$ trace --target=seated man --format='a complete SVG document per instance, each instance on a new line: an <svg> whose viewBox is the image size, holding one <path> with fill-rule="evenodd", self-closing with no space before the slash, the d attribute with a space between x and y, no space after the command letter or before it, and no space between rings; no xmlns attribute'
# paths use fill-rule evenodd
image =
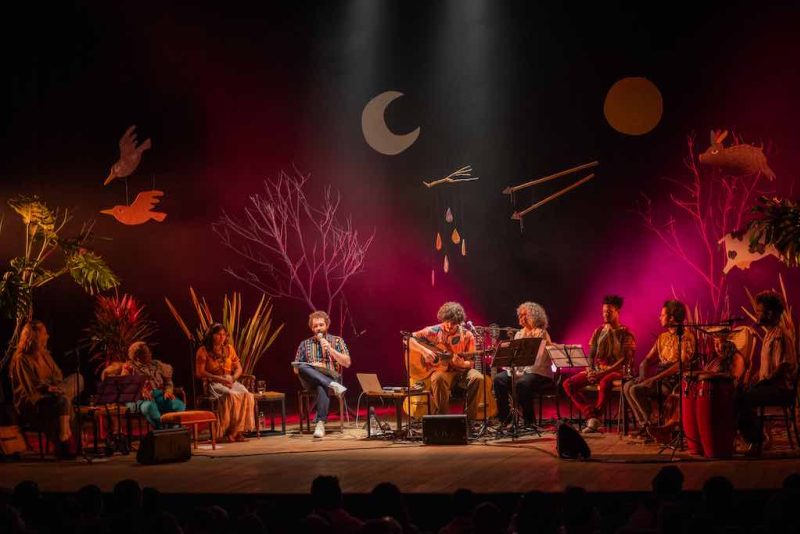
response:
<svg viewBox="0 0 800 534"><path fill-rule="evenodd" d="M304 389L317 391L315 425L314 438L321 438L325 436L325 424L327 420L329 406L328 387L337 395L343 395L347 388L340 384L342 367L348 368L351 364L351 359L348 348L342 338L328 333L330 318L325 311L314 311L309 316L309 327L314 335L299 344L294 361L301 365L294 365L294 371L297 375Z"/></svg>
<svg viewBox="0 0 800 534"><path fill-rule="evenodd" d="M495 377L494 387L498 408L498 417L501 425L511 424L511 418L509 396L511 392L511 373L516 372L514 379L517 398L517 403L521 408L525 423L530 424L535 423L534 406L534 394L537 390L553 385L554 374L549 354L542 345L533 366L504 370ZM548 318L543 306L533 302L526 302L518 306L517 311L518 320L522 329L515 333L514 339L531 338L543 338L543 344L551 343L548 331Z"/></svg>
<svg viewBox="0 0 800 534"><path fill-rule="evenodd" d="M484 378L481 372L476 370L474 360L466 360L459 355L475 352L475 336L461 325L467 318L462 306L455 302L445 302L438 311L437 316L439 324L427 327L413 333L413 337L423 339L453 354L453 358L447 364L435 370L431 375L432 407L434 414L448 414L451 390L456 387L466 390L467 417L471 420L477 420L484 384ZM425 358L429 364L434 364L435 356L426 353Z"/></svg>
<svg viewBox="0 0 800 534"><path fill-rule="evenodd" d="M760 365L757 377L752 364L748 370L745 380L745 390L737 399L736 404L739 414L739 429L745 441L749 443L748 455L757 455L761 453L764 436L762 428L756 415L755 407L766 404L782 402L792 397L798 367L797 356L792 335L781 322L785 307L782 297L773 291L763 291L756 296L755 312L758 324L765 328L760 355Z"/></svg>
<svg viewBox="0 0 800 534"><path fill-rule="evenodd" d="M622 391L640 427L639 436L647 440L652 440L648 432L652 412L651 401L659 392L656 388L660 385L662 395L669 395L680 382L679 371L679 357L683 362L683 369L688 371L694 354L696 343L694 334L689 330L682 331L682 344L679 344L679 328L682 329L686 316L686 306L681 302L674 299L665 302L661 310L660 319L661 326L668 329L659 335L650 351L641 363L638 377L626 383ZM650 364L658 361L658 372L648 379L647 371Z"/></svg>
<svg viewBox="0 0 800 534"><path fill-rule="evenodd" d="M614 381L622 378L623 366L633 362L636 344L632 332L620 322L620 313L623 303L623 298L615 295L608 295L603 299L602 312L604 323L595 330L589 341L589 357L591 365L588 369L573 376L564 382L563 386L566 393L588 421L583 433L599 432L600 421L598 417L602 414ZM583 392L584 387L595 384L599 387L596 402L589 402Z"/></svg>
<svg viewBox="0 0 800 534"><path fill-rule="evenodd" d="M161 416L167 413L185 411L185 406L184 402L176 398L173 391L173 370L172 366L151 358L152 354L146 342L139 341L132 344L128 351L128 361L122 364L121 375L138 375L146 378L141 390L141 399L134 403L128 403L127 408L132 411L136 410L143 414L150 425L156 429L161 428Z"/></svg>

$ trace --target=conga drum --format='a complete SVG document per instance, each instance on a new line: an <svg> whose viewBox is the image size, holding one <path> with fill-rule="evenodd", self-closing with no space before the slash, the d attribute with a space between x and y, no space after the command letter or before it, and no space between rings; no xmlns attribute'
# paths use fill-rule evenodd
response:
<svg viewBox="0 0 800 534"><path fill-rule="evenodd" d="M731 458L734 452L736 431L736 421L734 409L734 398L735 390L732 378L718 377L701 379L698 383L696 409L697 419L702 447L705 456L711 458Z"/></svg>
<svg viewBox="0 0 800 534"><path fill-rule="evenodd" d="M698 390L698 383L694 377L687 375L682 380L683 395L682 404L682 421L683 431L687 439L687 446L690 453L696 455L702 455L704 450L702 445L697 414Z"/></svg>

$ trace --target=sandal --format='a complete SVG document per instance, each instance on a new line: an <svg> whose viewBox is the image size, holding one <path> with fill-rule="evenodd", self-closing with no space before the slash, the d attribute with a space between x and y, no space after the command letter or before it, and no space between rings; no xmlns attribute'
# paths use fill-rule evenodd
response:
<svg viewBox="0 0 800 534"><path fill-rule="evenodd" d="M246 442L248 441L247 438L246 439L240 431L239 434L238 432L234 438L234 441L239 442Z"/></svg>

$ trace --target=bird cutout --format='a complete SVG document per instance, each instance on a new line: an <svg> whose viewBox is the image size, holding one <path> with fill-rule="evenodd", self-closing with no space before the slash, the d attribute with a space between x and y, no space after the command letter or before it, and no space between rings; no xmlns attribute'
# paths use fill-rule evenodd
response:
<svg viewBox="0 0 800 534"><path fill-rule="evenodd" d="M554 174L546 177L534 180L515 186L509 186L502 192L511 196L513 202L513 194L520 190L533 186L542 184L565 175L600 165L598 161L594 161L589 163L574 167ZM512 220L519 220L522 227L522 217L534 210L585 183L595 177L593 173L572 184L521 211L515 211L512 215Z"/></svg>
<svg viewBox="0 0 800 534"><path fill-rule="evenodd" d="M462 239L461 243L462 247L461 248L461 252L462 256L466 257L467 254L466 249L466 240L464 239Z"/></svg>
<svg viewBox="0 0 800 534"><path fill-rule="evenodd" d="M704 153L699 155L699 162L713 166L733 175L750 175L760 172L764 174L771 180L775 179L775 174L769 167L762 147L758 147L747 144L738 144L725 148L722 143L728 134L727 130L720 132L716 130L711 130L711 145Z"/></svg>
<svg viewBox="0 0 800 534"><path fill-rule="evenodd" d="M453 243L457 245L461 242L461 238L456 228L454 228L451 238Z"/></svg>
<svg viewBox="0 0 800 534"><path fill-rule="evenodd" d="M140 163L143 151L151 148L151 138L146 139L143 143L137 146L136 141L135 125L128 128L119 142L120 154L120 158L112 167L109 175L104 182L103 186L107 185L116 178L126 177L133 173Z"/></svg>
<svg viewBox="0 0 800 534"><path fill-rule="evenodd" d="M441 250L442 248L442 241L441 234L437 232L436 240L435 243L435 247L437 251Z"/></svg>
<svg viewBox="0 0 800 534"><path fill-rule="evenodd" d="M448 207L446 211L445 218L446 222L451 223L452 223L454 219L451 209Z"/></svg>
<svg viewBox="0 0 800 534"><path fill-rule="evenodd" d="M435 270L432 269L431 272L431 286L434 287L435 287Z"/></svg>
<svg viewBox="0 0 800 534"><path fill-rule="evenodd" d="M154 212L153 209L160 201L159 197L164 195L164 191L152 190L139 193L133 203L127 206L123 205L118 205L106 210L100 212L112 216L119 222L126 225L137 225L145 223L152 219L162 223L168 214L161 212Z"/></svg>
<svg viewBox="0 0 800 534"><path fill-rule="evenodd" d="M443 183L458 183L478 180L479 177L471 177L472 167L470 166L466 166L457 170L444 178L430 182L423 181L423 185L430 188Z"/></svg>
<svg viewBox="0 0 800 534"><path fill-rule="evenodd" d="M772 255L780 260L780 255L776 248L772 245L766 246L760 242L753 252L750 251L751 235L750 231L741 231L727 234L717 242L725 246L727 262L723 269L723 273L727 275L735 266L743 270L750 268L751 263Z"/></svg>
<svg viewBox="0 0 800 534"><path fill-rule="evenodd" d="M447 255L445 255L444 258L443 267L443 271L446 273L450 272L449 271L449 263Z"/></svg>

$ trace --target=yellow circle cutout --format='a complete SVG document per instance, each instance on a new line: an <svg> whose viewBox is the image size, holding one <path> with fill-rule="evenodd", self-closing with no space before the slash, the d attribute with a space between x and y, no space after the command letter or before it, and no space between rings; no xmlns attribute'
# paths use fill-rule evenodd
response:
<svg viewBox="0 0 800 534"><path fill-rule="evenodd" d="M609 89L604 104L604 114L611 127L621 133L629 135L643 135L654 129L660 121L663 113L663 100L660 92L654 84L645 78L639 77L629 77L618 81Z"/></svg>

